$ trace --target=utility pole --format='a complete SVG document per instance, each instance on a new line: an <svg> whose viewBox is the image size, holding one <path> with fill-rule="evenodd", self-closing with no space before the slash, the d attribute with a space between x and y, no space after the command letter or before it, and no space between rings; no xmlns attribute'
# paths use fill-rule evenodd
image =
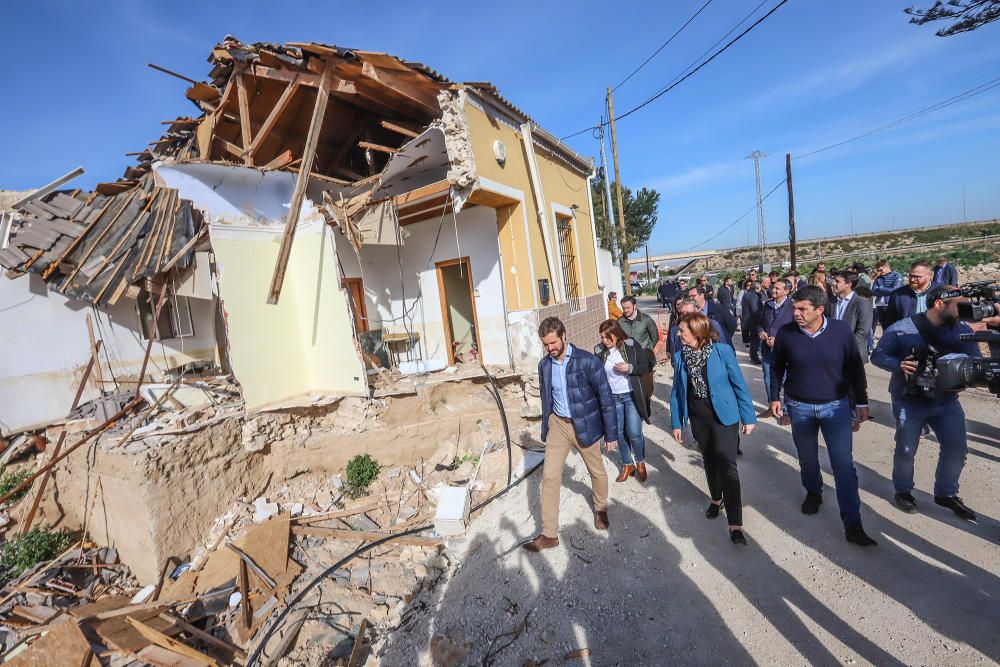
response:
<svg viewBox="0 0 1000 667"><path fill-rule="evenodd" d="M616 261L617 249L616 235L614 233L615 224L611 199L611 190L605 150L604 139L603 116L600 128L600 148L603 182L604 180L603 197L605 206L606 218L609 226L612 260L613 264Z"/></svg>
<svg viewBox="0 0 1000 667"><path fill-rule="evenodd" d="M791 161L790 153L786 153L786 178L788 197L789 246L790 256L791 271L797 271L796 246L793 187Z"/></svg>
<svg viewBox="0 0 1000 667"><path fill-rule="evenodd" d="M629 276L628 256L625 250L627 246L623 201L621 189L621 183L615 121L613 106L612 88L608 87L607 96L614 168L616 183L616 197L618 212L618 235L621 260L621 267L623 274L623 288L626 295L632 294Z"/></svg>
<svg viewBox="0 0 1000 667"><path fill-rule="evenodd" d="M758 237L760 248L760 271L764 272L764 268L767 263L766 236L766 229L764 215L759 163L760 159L766 156L761 151L756 150L746 157L754 161L756 185L757 199Z"/></svg>
<svg viewBox="0 0 1000 667"><path fill-rule="evenodd" d="M649 285L651 281L650 280L650 263L648 249L648 243L643 245L645 249L646 271L646 275L647 285Z"/></svg>

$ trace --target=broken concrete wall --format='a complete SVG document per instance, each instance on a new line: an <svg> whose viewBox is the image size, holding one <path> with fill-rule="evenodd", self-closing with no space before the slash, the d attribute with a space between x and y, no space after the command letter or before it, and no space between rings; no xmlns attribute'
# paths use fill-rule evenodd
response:
<svg viewBox="0 0 1000 667"><path fill-rule="evenodd" d="M395 466L450 464L454 457L466 453L478 455L486 439L502 443L504 430L484 379L442 383L423 387L418 395L373 400L362 397L346 397L331 405L264 413L245 419L238 415L210 424L195 424L181 434L144 436L117 447L121 434L108 433L94 446L81 447L55 468L52 490L41 506L37 524L79 529L87 520L92 540L118 548L121 558L143 584L154 583L171 556L186 561L203 541L215 518L228 511L234 502L250 503L259 495L273 496L273 490L295 476L343 474L347 461L356 454L369 453L387 468ZM521 420L526 406L520 377L499 379L512 433L515 437L526 424Z"/></svg>
<svg viewBox="0 0 1000 667"><path fill-rule="evenodd" d="M469 257L482 356L486 364L505 366L510 365L495 211L487 207L475 206L461 211L457 216L457 228L449 212L442 218L434 218L402 227L405 239L398 256L396 246L366 245L362 247L360 262L356 253L338 233L338 256L347 278L363 278L370 329L382 328L388 332L404 332L403 315L408 314L404 325L421 336L421 352L430 368L442 368L449 363L436 263L460 257ZM403 261L401 278L399 257Z"/></svg>
<svg viewBox="0 0 1000 667"><path fill-rule="evenodd" d="M466 113L467 93L463 90L441 91L438 95L438 102L442 111L440 126L444 134L447 153L451 165L446 179L455 186L463 203L471 193L477 181L476 161L474 156L468 119Z"/></svg>
<svg viewBox="0 0 1000 667"><path fill-rule="evenodd" d="M147 343L142 337L136 300L124 298L117 305L93 311L88 303L66 297L48 289L39 276L31 274L11 280L0 279L0 315L4 324L3 351L0 355L0 435L45 426L66 417L91 354L86 319L91 314L96 336L104 341L100 357L105 390L115 390L115 378L125 387L133 382L141 367ZM193 327L193 336L164 340L154 344L148 370L152 379L160 378L166 370L196 360L210 360L218 364L215 325L215 302L209 299L188 299ZM96 382L91 381L82 398L85 402L98 395Z"/></svg>

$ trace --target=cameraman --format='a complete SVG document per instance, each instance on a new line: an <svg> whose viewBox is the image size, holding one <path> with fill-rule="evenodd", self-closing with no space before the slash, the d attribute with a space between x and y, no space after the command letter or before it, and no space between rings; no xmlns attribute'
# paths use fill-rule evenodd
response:
<svg viewBox="0 0 1000 667"><path fill-rule="evenodd" d="M947 287L935 286L926 293L927 311L902 319L890 326L879 341L871 360L876 366L892 372L889 388L896 425L893 476L896 505L906 513L917 512L916 502L912 495L915 456L921 434L926 424L932 428L940 444L940 450L934 486L934 502L948 508L964 519L974 521L977 517L958 497L959 479L965 464L967 449L965 414L959 401L958 392L941 391L926 393L916 386L917 376L924 370L921 358L925 359L930 345L939 354L959 353L974 357L981 357L977 344L959 342L959 334L970 333L972 329L958 318L958 303L962 298L942 299Z"/></svg>

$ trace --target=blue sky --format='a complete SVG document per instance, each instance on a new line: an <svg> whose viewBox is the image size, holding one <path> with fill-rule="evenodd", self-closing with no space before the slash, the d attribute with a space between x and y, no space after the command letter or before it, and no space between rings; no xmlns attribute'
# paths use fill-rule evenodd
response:
<svg viewBox="0 0 1000 667"><path fill-rule="evenodd" d="M500 3L324 3L64 2L0 3L0 23L8 28L0 50L5 95L0 110L0 189L34 188L82 164L89 172L75 183L82 187L117 178L130 161L123 153L140 150L162 132L160 121L196 111L183 96L185 83L145 67L151 61L199 80L207 74L209 49L227 33L246 41L315 41L386 52L427 63L453 80L488 80L553 134L563 136L599 121L606 86L616 84L679 27L705 0L613 4L585 2ZM784 153L803 154L891 121L1000 76L1000 24L951 38L936 38L933 27L911 26L902 11L912 0L843 1L791 0L762 25L680 86L618 125L623 183L656 188L662 193L659 223L649 245L652 253L682 250L699 245L753 206L753 164L744 157L757 148L768 154L761 164L765 192L784 178ZM962 221L962 187L969 219L1000 217L1000 91L1000 87L954 106L852 144L793 162L798 233L804 238L849 232L852 210L855 232ZM756 0L715 0L682 34L614 95L619 115L671 80L757 4ZM779 241L787 231L787 205L783 187L765 203L769 241ZM752 215L702 248L743 245L749 233L756 239L756 217ZM587 133L567 142L585 155L599 156L598 143ZM758 16L779 1L769 0Z"/></svg>

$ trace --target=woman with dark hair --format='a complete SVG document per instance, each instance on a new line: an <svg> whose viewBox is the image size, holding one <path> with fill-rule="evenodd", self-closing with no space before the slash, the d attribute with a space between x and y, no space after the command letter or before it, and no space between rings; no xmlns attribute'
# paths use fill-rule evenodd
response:
<svg viewBox="0 0 1000 667"><path fill-rule="evenodd" d="M692 433L702 452L711 501L706 513L707 519L717 518L724 503L732 543L746 545L746 538L742 531L742 513L741 490L737 466L740 426L741 421L743 434L748 435L753 431L756 420L754 406L732 347L718 344L718 336L707 317L698 312L681 317L679 329L682 347L674 356L674 378L670 402L673 437L678 443L682 443L682 428L689 419Z"/></svg>
<svg viewBox="0 0 1000 667"><path fill-rule="evenodd" d="M618 421L618 446L622 467L616 482L623 482L635 474L641 483L647 480L645 461L645 444L642 429L642 422L650 423L650 397L641 380L641 376L651 373L653 366L653 356L625 334L616 320L606 320L599 327L602 344L597 346L594 351L603 364L614 398Z"/></svg>

